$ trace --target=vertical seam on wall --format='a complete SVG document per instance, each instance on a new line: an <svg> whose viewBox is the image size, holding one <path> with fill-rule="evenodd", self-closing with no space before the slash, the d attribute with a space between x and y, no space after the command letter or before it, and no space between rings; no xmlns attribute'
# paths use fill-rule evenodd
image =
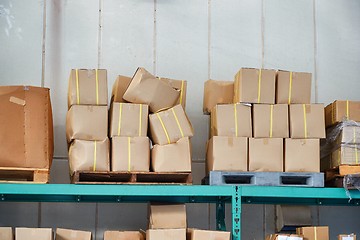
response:
<svg viewBox="0 0 360 240"><path fill-rule="evenodd" d="M263 223L262 221L263 227L263 234L262 239L265 239L266 233L266 206L267 205L263 204Z"/></svg>
<svg viewBox="0 0 360 240"><path fill-rule="evenodd" d="M41 227L42 222L41 224L42 220L41 222L42 218L41 219L42 210L41 209L42 205L40 201L38 204L38 228L42 228Z"/></svg>
<svg viewBox="0 0 360 240"><path fill-rule="evenodd" d="M44 0L43 3L43 25L42 42L42 61L41 78L41 87L44 87L45 85L45 50L46 32L46 0Z"/></svg>
<svg viewBox="0 0 360 240"><path fill-rule="evenodd" d="M94 236L95 234L94 239L97 239L97 235L98 221L98 204L96 201L95 206L95 225Z"/></svg>
<svg viewBox="0 0 360 240"><path fill-rule="evenodd" d="M211 0L208 0L208 79L211 79Z"/></svg>
<svg viewBox="0 0 360 240"><path fill-rule="evenodd" d="M313 16L314 34L314 80L315 90L315 103L319 102L318 101L318 89L317 72L317 36L316 19L316 0L313 0Z"/></svg>
<svg viewBox="0 0 360 240"><path fill-rule="evenodd" d="M98 64L97 68L100 68L101 66L101 59L102 43L102 28L103 24L102 19L103 0L99 0L99 20L98 37Z"/></svg>
<svg viewBox="0 0 360 240"><path fill-rule="evenodd" d="M261 0L261 68L264 68L264 58L265 52L264 48L265 32L265 26L264 5L264 0Z"/></svg>
<svg viewBox="0 0 360 240"><path fill-rule="evenodd" d="M153 37L153 73L154 75L158 74L155 72L157 71L156 64L157 53L156 49L157 45L157 0L154 0L154 27L153 32L154 30Z"/></svg>

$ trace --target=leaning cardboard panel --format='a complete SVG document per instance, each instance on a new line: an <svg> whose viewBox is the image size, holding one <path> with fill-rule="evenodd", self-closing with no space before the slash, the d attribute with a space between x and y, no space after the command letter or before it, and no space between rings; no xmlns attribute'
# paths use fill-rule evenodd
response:
<svg viewBox="0 0 360 240"><path fill-rule="evenodd" d="M75 171L110 171L109 152L109 141L107 137L105 140L101 141L74 140L71 144L69 148L69 159L70 171L72 175Z"/></svg>
<svg viewBox="0 0 360 240"><path fill-rule="evenodd" d="M193 128L184 110L181 105L176 105L176 106L168 110L153 114L149 115L150 134L152 142L155 144L163 145L177 142L180 139L186 137L192 137L194 133Z"/></svg>
<svg viewBox="0 0 360 240"><path fill-rule="evenodd" d="M116 102L120 102L124 103L126 102L123 98L123 96L130 83L132 78L130 77L119 75L116 79L113 85L112 91L111 102L111 103Z"/></svg>
<svg viewBox="0 0 360 240"><path fill-rule="evenodd" d="M53 126L52 111L50 99L49 89L45 88L25 86L1 86L0 92L0 167L18 167L41 168L50 168L52 160L54 147L53 138Z"/></svg>
<svg viewBox="0 0 360 240"><path fill-rule="evenodd" d="M0 227L0 239L3 240L12 240L14 239L13 232L11 227Z"/></svg>
<svg viewBox="0 0 360 240"><path fill-rule="evenodd" d="M276 99L276 103L281 104L309 104L311 100L311 85L312 73L299 72L279 71L277 73Z"/></svg>
<svg viewBox="0 0 360 240"><path fill-rule="evenodd" d="M192 229L188 229L187 232L187 239L190 240L230 240L230 236L231 236L230 232L222 231L214 231L206 230Z"/></svg>
<svg viewBox="0 0 360 240"><path fill-rule="evenodd" d="M214 136L209 140L207 150L207 156L206 161L207 171L248 171L248 138L244 137L228 137Z"/></svg>
<svg viewBox="0 0 360 240"><path fill-rule="evenodd" d="M249 171L272 172L283 172L283 138L249 138Z"/></svg>
<svg viewBox="0 0 360 240"><path fill-rule="evenodd" d="M191 144L189 138L185 137L186 138L182 138L175 143L164 145L155 145L151 151L151 167L154 172L191 172Z"/></svg>
<svg viewBox="0 0 360 240"><path fill-rule="evenodd" d="M356 235L354 234L342 234L338 235L338 240L356 240Z"/></svg>
<svg viewBox="0 0 360 240"><path fill-rule="evenodd" d="M101 141L107 138L108 126L108 111L107 106L78 105L73 105L67 113L66 118L66 133L67 141L70 142L74 139L81 140L86 140L90 141L95 140Z"/></svg>
<svg viewBox="0 0 360 240"><path fill-rule="evenodd" d="M332 103L327 106L326 105L325 111L326 127L330 126L342 121L349 120L360 122L360 101L347 101L337 100Z"/></svg>
<svg viewBox="0 0 360 240"><path fill-rule="evenodd" d="M113 137L111 140L111 149L112 153L111 158L111 171L139 171L148 172L150 169L150 142L148 137Z"/></svg>
<svg viewBox="0 0 360 240"><path fill-rule="evenodd" d="M51 228L16 228L15 231L15 240L53 240L53 233Z"/></svg>
<svg viewBox="0 0 360 240"><path fill-rule="evenodd" d="M145 235L138 231L105 231L104 234L104 240L145 240Z"/></svg>
<svg viewBox="0 0 360 240"><path fill-rule="evenodd" d="M69 229L58 228L57 227L56 232L55 240L91 240L91 232L86 231L82 231Z"/></svg>
<svg viewBox="0 0 360 240"><path fill-rule="evenodd" d="M124 94L123 99L129 102L136 103L145 104L149 105L150 112L157 112L175 106L177 102L180 95L180 92L171 87L170 85L160 80L148 72L143 68L138 68L128 88Z"/></svg>
<svg viewBox="0 0 360 240"><path fill-rule="evenodd" d="M352 144L348 144L344 146L342 146L331 153L331 167L334 168L344 164L345 165L356 165L360 163L360 145Z"/></svg>
<svg viewBox="0 0 360 240"><path fill-rule="evenodd" d="M186 240L186 229L150 229L146 231L146 240Z"/></svg>
<svg viewBox="0 0 360 240"><path fill-rule="evenodd" d="M304 237L304 239L309 240L329 240L329 228L326 226L314 226L310 227L305 227L297 228L296 231L297 234L305 236Z"/></svg>
<svg viewBox="0 0 360 240"><path fill-rule="evenodd" d="M70 75L69 79L68 94L68 109L73 105L108 105L107 70L103 69L72 69Z"/></svg>
<svg viewBox="0 0 360 240"><path fill-rule="evenodd" d="M211 113L210 126L210 137L215 136L252 137L252 130L251 109L251 105L239 104L224 104L222 105L216 105Z"/></svg>
<svg viewBox="0 0 360 240"><path fill-rule="evenodd" d="M180 92L180 95L178 100L176 104L180 104L182 105L184 109L186 109L186 105L187 87L187 81L185 80L178 80L166 78L158 78L162 81L163 81L168 84L175 89Z"/></svg>
<svg viewBox="0 0 360 240"><path fill-rule="evenodd" d="M234 102L236 103L240 102L251 103L256 103L275 104L275 84L276 70L257 69L247 68L241 68L235 77L234 88Z"/></svg>
<svg viewBox="0 0 360 240"><path fill-rule="evenodd" d="M209 80L205 82L204 87L203 109L203 113L206 114L210 114L213 108L218 104L228 104L233 103L234 87L234 82L232 81L223 81Z"/></svg>
<svg viewBox="0 0 360 240"><path fill-rule="evenodd" d="M149 204L149 229L181 229L187 227L186 208L186 204Z"/></svg>
<svg viewBox="0 0 360 240"><path fill-rule="evenodd" d="M325 128L324 109L323 104L294 104L290 106L289 112L290 116L290 134L291 138L326 138Z"/></svg>
<svg viewBox="0 0 360 240"><path fill-rule="evenodd" d="M110 137L119 136L137 137L139 136L146 137L148 128L148 105L140 104L122 103L118 103L114 102L111 106L110 113L110 134L109 132Z"/></svg>
<svg viewBox="0 0 360 240"><path fill-rule="evenodd" d="M283 228L292 228L302 226L312 226L311 208L308 206L286 205L276 205L276 232L280 232L286 229Z"/></svg>
<svg viewBox="0 0 360 240"><path fill-rule="evenodd" d="M286 172L320 172L320 144L319 139L285 139L285 148L284 171Z"/></svg>

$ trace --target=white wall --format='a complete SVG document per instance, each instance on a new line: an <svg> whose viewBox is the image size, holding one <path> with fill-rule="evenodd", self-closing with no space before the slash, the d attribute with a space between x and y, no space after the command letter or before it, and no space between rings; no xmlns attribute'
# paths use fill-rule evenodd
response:
<svg viewBox="0 0 360 240"><path fill-rule="evenodd" d="M360 82L357 77L360 66L360 1L355 0L126 0L4 0L0 0L0 85L21 84L51 87L55 134L55 159L52 174L52 182L67 182L67 153L65 135L65 115L67 110L66 97L69 72L71 68L108 68L108 81L110 90L117 74L131 75L139 65L160 76L188 80L187 111L197 133L193 139L193 165L195 182L199 183L204 174L205 145L208 134L209 117L202 114L203 82L210 78L214 79L231 80L240 67L259 67L313 72L312 98L314 102L328 103L336 99L359 100ZM100 240L102 231L107 228L145 228L146 209L143 205L134 209L136 217L132 218L127 206L103 204L67 204L60 206L53 204L2 204L0 210L0 225L53 226L75 227L92 230ZM244 213L244 239L263 239L264 234L274 231L273 206L246 206ZM319 211L314 208L314 223L329 224L335 230L359 231L360 209L320 208L320 217L315 214ZM202 227L214 227L214 211L205 204L194 207L189 212L190 225ZM348 220L326 219L325 216L337 216L345 213L354 217L353 221ZM28 214L24 218L23 211ZM259 226L255 232L255 225Z"/></svg>

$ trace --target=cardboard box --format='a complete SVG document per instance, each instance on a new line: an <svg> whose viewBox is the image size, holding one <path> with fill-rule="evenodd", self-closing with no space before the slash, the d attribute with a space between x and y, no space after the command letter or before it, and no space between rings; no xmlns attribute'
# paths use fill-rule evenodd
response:
<svg viewBox="0 0 360 240"><path fill-rule="evenodd" d="M266 237L266 240L302 240L304 239L303 236L294 234L271 234Z"/></svg>
<svg viewBox="0 0 360 240"><path fill-rule="evenodd" d="M138 171L149 172L150 168L150 142L148 137L113 137L111 140L112 147L111 149L112 153L111 162L111 171Z"/></svg>
<svg viewBox="0 0 360 240"><path fill-rule="evenodd" d="M148 129L148 105L140 104L122 103L118 103L114 102L111 106L110 113L111 118L110 123L110 134L109 132L110 137L118 136L137 137L146 137Z"/></svg>
<svg viewBox="0 0 360 240"><path fill-rule="evenodd" d="M225 104L223 105L216 105L211 113L210 136L221 136L248 137L252 137L252 130L251 109L251 105L237 104Z"/></svg>
<svg viewBox="0 0 360 240"><path fill-rule="evenodd" d="M91 232L85 231L74 230L68 229L58 228L57 227L56 232L55 240L91 240Z"/></svg>
<svg viewBox="0 0 360 240"><path fill-rule="evenodd" d="M327 142L325 143L332 145L332 147L343 144L360 144L360 124L349 122L340 123L332 127L327 128L326 130Z"/></svg>
<svg viewBox="0 0 360 240"><path fill-rule="evenodd" d="M101 105L106 106L108 103L108 95L107 74L107 70L103 69L72 69L70 73L68 91L68 109L73 105Z"/></svg>
<svg viewBox="0 0 360 240"><path fill-rule="evenodd" d="M181 229L187 227L186 210L186 204L169 204L165 205L161 204L150 204L149 207L149 229Z"/></svg>
<svg viewBox="0 0 360 240"><path fill-rule="evenodd" d="M330 126L343 121L348 120L352 120L358 122L360 122L360 101L349 101L337 100L325 107L325 113L326 127Z"/></svg>
<svg viewBox="0 0 360 240"><path fill-rule="evenodd" d="M132 78L130 77L119 75L116 79L113 85L112 91L111 102L111 103L116 102L126 103L127 101L126 102L123 98L123 96L128 87L130 83Z"/></svg>
<svg viewBox="0 0 360 240"><path fill-rule="evenodd" d="M182 138L175 143L164 145L155 145L151 151L151 167L154 172L191 172L191 144L189 138L185 137L186 138Z"/></svg>
<svg viewBox="0 0 360 240"><path fill-rule="evenodd" d="M348 165L352 165L359 164L360 162L360 145L358 145L348 144L348 145L340 147L333 152L331 154L331 167L334 168L344 164Z"/></svg>
<svg viewBox="0 0 360 240"><path fill-rule="evenodd" d="M256 103L275 104L275 88L276 70L259 69L247 68L243 68L235 75L234 90L234 102L236 103L240 102L251 103Z"/></svg>
<svg viewBox="0 0 360 240"><path fill-rule="evenodd" d="M291 138L326 138L325 130L324 109L323 104L294 104L290 106L289 110L290 116L290 134Z"/></svg>
<svg viewBox="0 0 360 240"><path fill-rule="evenodd" d="M204 83L204 88L203 109L203 113L206 114L210 114L213 108L218 104L229 104L233 103L234 91L234 82L232 81L223 81L209 80Z"/></svg>
<svg viewBox="0 0 360 240"><path fill-rule="evenodd" d="M0 227L0 239L3 240L12 240L14 239L13 232L11 227Z"/></svg>
<svg viewBox="0 0 360 240"><path fill-rule="evenodd" d="M319 139L285 139L285 147L284 172L320 172L320 144Z"/></svg>
<svg viewBox="0 0 360 240"><path fill-rule="evenodd" d="M66 118L66 136L68 143L75 139L80 140L86 140L91 141L95 140L99 141L103 140L107 138L108 126L108 111L107 106L76 105L73 105L67 113Z"/></svg>
<svg viewBox="0 0 360 240"><path fill-rule="evenodd" d="M230 232L222 231L212 231L206 230L192 229L188 229L187 232L187 240L230 240L231 233Z"/></svg>
<svg viewBox="0 0 360 240"><path fill-rule="evenodd" d="M248 171L248 138L244 137L230 137L214 136L209 140L207 150L207 154L206 161L207 171Z"/></svg>
<svg viewBox="0 0 360 240"><path fill-rule="evenodd" d="M53 240L53 233L51 228L16 228L15 231L15 240Z"/></svg>
<svg viewBox="0 0 360 240"><path fill-rule="evenodd" d="M186 240L186 229L150 229L146 231L146 240Z"/></svg>
<svg viewBox="0 0 360 240"><path fill-rule="evenodd" d="M144 234L138 231L105 231L104 234L104 240L145 240Z"/></svg>
<svg viewBox="0 0 360 240"><path fill-rule="evenodd" d="M356 240L356 235L354 234L347 234L349 235L345 234L340 234L342 235L338 235L338 240Z"/></svg>
<svg viewBox="0 0 360 240"><path fill-rule="evenodd" d="M326 226L316 226L311 227L305 227L297 228L296 231L297 234L305 236L304 237L304 239L309 240L329 240L329 228Z"/></svg>
<svg viewBox="0 0 360 240"><path fill-rule="evenodd" d="M283 138L249 138L249 171L252 172L256 171L265 172L283 172Z"/></svg>
<svg viewBox="0 0 360 240"><path fill-rule="evenodd" d="M54 147L53 138L53 126L52 111L49 92L49 88L44 88L25 86L0 86L0 167L41 168L50 168L52 160Z"/></svg>
<svg viewBox="0 0 360 240"><path fill-rule="evenodd" d="M69 161L71 175L76 171L110 171L109 152L109 141L107 137L104 141L93 141L79 140L75 139L71 144L69 148Z"/></svg>
<svg viewBox="0 0 360 240"><path fill-rule="evenodd" d="M288 138L289 134L288 105L284 104L277 104L273 105L263 104L253 104L253 136L256 138Z"/></svg>
<svg viewBox="0 0 360 240"><path fill-rule="evenodd" d="M180 95L177 102L176 101L176 105L178 104L182 105L184 109L186 109L186 105L187 87L187 81L185 80L178 80L166 78L158 78L162 81L170 85L171 87L180 92Z"/></svg>
<svg viewBox="0 0 360 240"><path fill-rule="evenodd" d="M175 106L177 102L180 95L180 92L171 87L170 85L160 80L148 72L143 68L138 68L130 83L130 84L123 96L123 99L129 102L141 104L145 104L149 105L150 112L157 112Z"/></svg>
<svg viewBox="0 0 360 240"><path fill-rule="evenodd" d="M281 104L310 104L311 100L311 87L312 73L298 72L281 71L281 70L277 72L276 103Z"/></svg>
<svg viewBox="0 0 360 240"><path fill-rule="evenodd" d="M150 134L152 142L155 144L163 145L177 142L180 139L186 137L192 137L194 134L193 128L184 110L181 105L176 105L176 106L168 110L149 115Z"/></svg>

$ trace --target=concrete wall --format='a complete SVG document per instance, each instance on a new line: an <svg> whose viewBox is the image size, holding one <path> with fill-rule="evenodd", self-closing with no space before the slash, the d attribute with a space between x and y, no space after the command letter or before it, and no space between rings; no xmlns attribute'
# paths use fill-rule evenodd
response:
<svg viewBox="0 0 360 240"><path fill-rule="evenodd" d="M240 67L259 67L313 72L312 98L314 102L328 103L335 99L359 99L360 82L357 78L360 65L360 2L355 0L62 0L0 0L0 84L23 84L50 87L53 107L55 135L55 159L52 171L52 182L59 183L68 182L67 171L67 153L65 137L65 116L67 109L66 98L68 76L71 68L108 68L109 90L118 74L131 75L139 65L160 76L188 80L188 100L187 111L196 131L193 141L193 164L195 183L199 183L204 174L205 143L208 135L208 116L202 115L203 82L210 79L232 80L235 73ZM55 227L68 227L91 230L100 240L104 229L131 229L146 228L146 206L141 204L126 205L118 204L64 204L42 203L21 204L15 203L8 204L0 203L0 225ZM358 208L321 207L312 209L314 224L327 224L331 226L332 240L338 232L359 232L360 213ZM274 232L274 206L245 206L243 217L243 240L264 239L264 234ZM189 205L189 225L204 228L214 228L214 206L202 205Z"/></svg>

